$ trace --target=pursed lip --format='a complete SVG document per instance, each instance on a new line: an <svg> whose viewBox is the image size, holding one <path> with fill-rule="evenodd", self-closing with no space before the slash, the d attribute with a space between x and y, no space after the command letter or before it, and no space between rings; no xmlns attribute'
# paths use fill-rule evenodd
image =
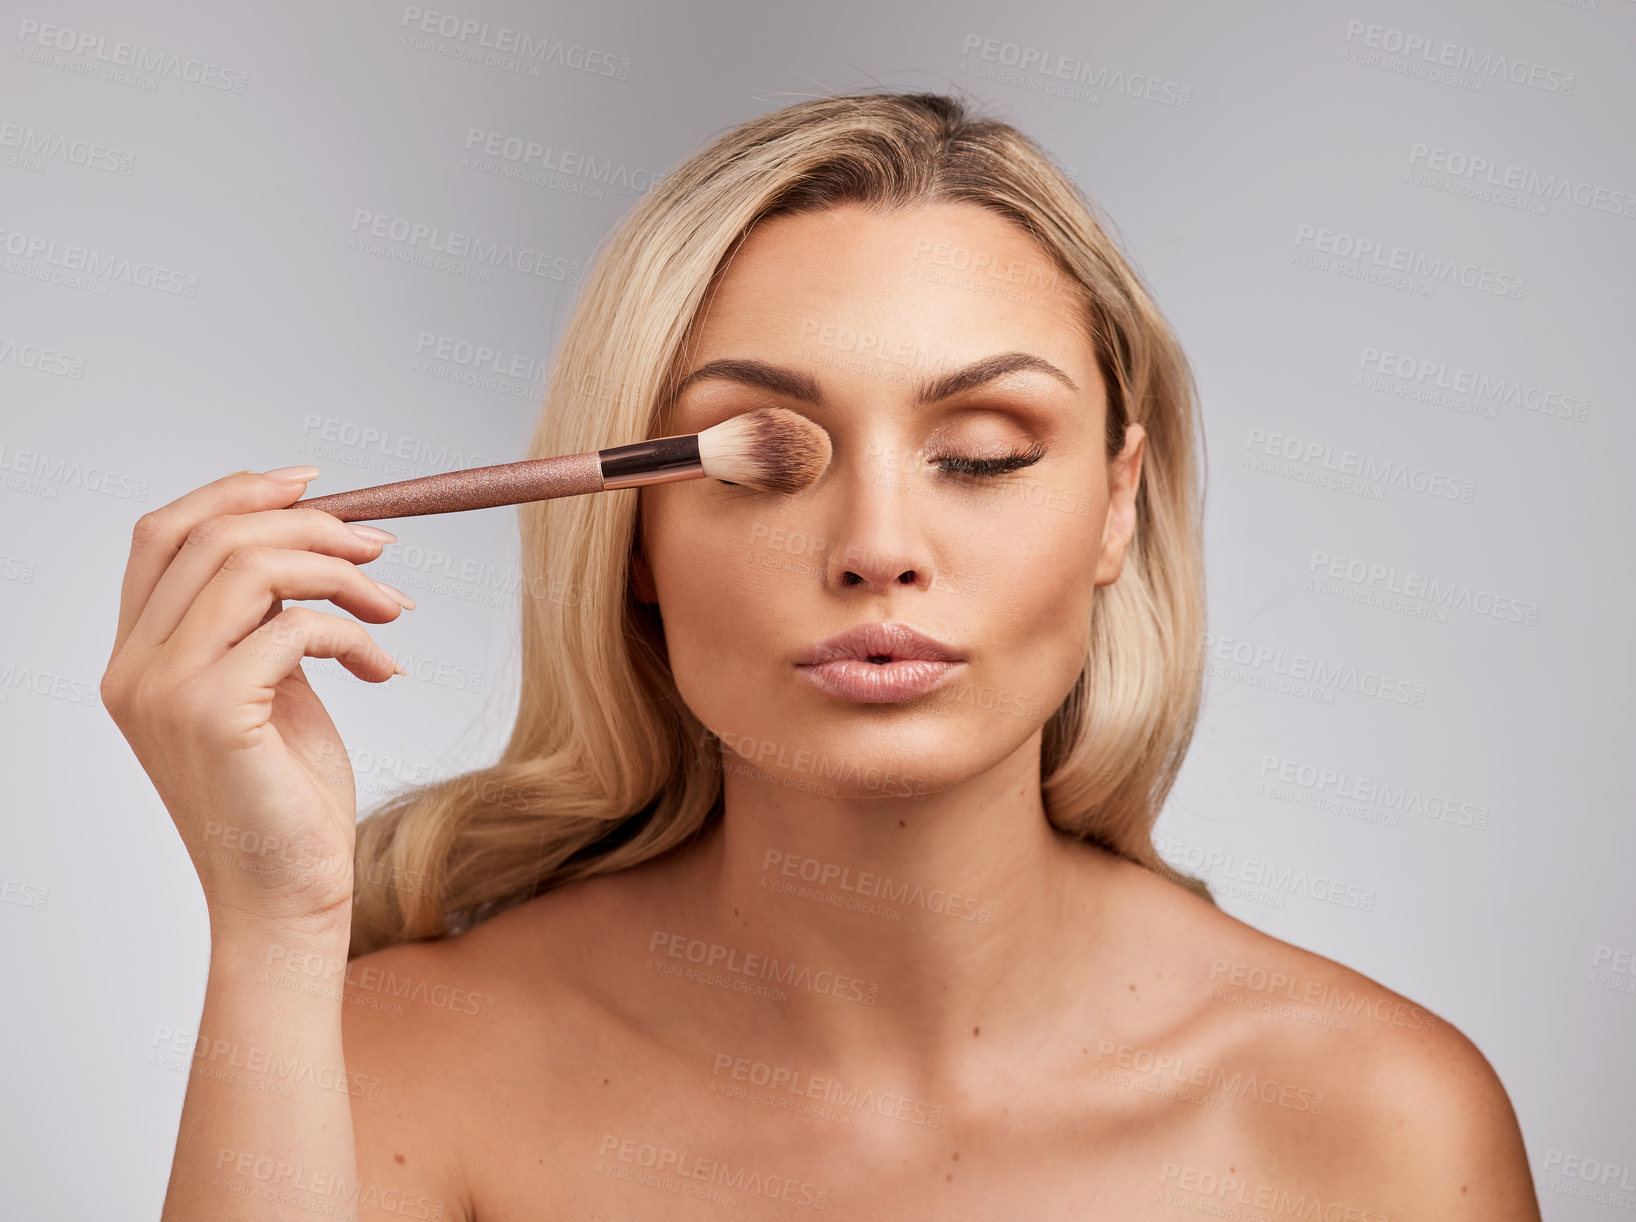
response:
<svg viewBox="0 0 1636 1222"><path fill-rule="evenodd" d="M814 666L839 660L885 658L895 661L920 660L954 662L964 661L963 655L953 647L905 623L891 621L860 624L847 629L809 647L796 665Z"/></svg>

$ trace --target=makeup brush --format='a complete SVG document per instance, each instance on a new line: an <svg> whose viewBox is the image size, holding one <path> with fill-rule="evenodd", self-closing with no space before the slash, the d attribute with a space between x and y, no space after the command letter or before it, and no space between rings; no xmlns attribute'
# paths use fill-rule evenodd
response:
<svg viewBox="0 0 1636 1222"><path fill-rule="evenodd" d="M827 431L806 417L785 408L769 407L744 412L696 434L677 435L593 451L458 470L299 500L288 507L316 507L346 522L456 512L624 488L709 477L763 491L793 494L813 484L825 470L833 453Z"/></svg>

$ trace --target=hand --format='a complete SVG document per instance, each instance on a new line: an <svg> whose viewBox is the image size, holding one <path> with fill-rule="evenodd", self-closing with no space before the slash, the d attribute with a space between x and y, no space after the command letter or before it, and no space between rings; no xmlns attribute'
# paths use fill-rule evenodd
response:
<svg viewBox="0 0 1636 1222"><path fill-rule="evenodd" d="M303 657L333 658L362 680L379 683L402 670L356 620L306 607L284 607L282 599L328 600L366 622L389 622L414 602L356 567L378 556L391 535L311 508L283 508L304 494L307 481L242 471L207 484L138 519L124 578L116 639L101 685L101 698L170 812L203 884L213 928L249 921L323 925L350 922L356 814L355 780L345 746L300 665Z"/></svg>

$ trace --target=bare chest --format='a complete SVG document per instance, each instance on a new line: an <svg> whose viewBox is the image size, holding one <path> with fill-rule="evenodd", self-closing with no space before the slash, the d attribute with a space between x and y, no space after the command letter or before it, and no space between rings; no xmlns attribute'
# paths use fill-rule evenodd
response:
<svg viewBox="0 0 1636 1222"><path fill-rule="evenodd" d="M1252 1145L1235 1110L1131 1089L1127 1084L1092 1082L1068 1105L1061 1094L1021 1081L993 1107L975 1111L967 1100L915 1098L888 1082L844 1081L808 1067L739 1058L724 1048L693 1064L624 1049L623 1055L589 1054L544 1081L523 1067L484 1097L464 1133L477 1222L522 1222L546 1218L646 1219L876 1217L900 1220L988 1217L1014 1219L1189 1219L1201 1211L1211 1215L1255 1189Z"/></svg>

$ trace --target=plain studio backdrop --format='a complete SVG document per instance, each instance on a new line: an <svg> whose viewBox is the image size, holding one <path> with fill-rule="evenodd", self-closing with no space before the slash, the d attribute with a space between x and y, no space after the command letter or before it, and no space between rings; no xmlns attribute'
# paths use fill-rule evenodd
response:
<svg viewBox="0 0 1636 1222"><path fill-rule="evenodd" d="M563 321L594 246L645 189L726 126L802 98L879 87L965 92L1037 139L1100 204L1186 346L1200 380L1208 458L1209 683L1198 736L1156 832L1166 858L1209 879L1224 910L1366 973L1459 1025L1491 1060L1515 1102L1547 1218L1602 1220L1636 1202L1636 992L1629 753L1632 644L1630 349L1636 252L1636 3L1626 0L1399 3L834 3L780 12L749 4L541 4L475 0L444 10L386 3L126 6L8 1L0 32L0 723L9 763L0 838L0 943L4 956L3 1217L156 1217L164 1192L207 970L206 905L170 818L98 699L133 522L143 513L232 470L316 464L313 495L522 456ZM421 609L374 633L410 674L373 688L326 661L305 664L346 739L365 812L396 788L489 761L516 704L518 577L514 509L387 522L401 539L366 570L412 593Z"/></svg>

